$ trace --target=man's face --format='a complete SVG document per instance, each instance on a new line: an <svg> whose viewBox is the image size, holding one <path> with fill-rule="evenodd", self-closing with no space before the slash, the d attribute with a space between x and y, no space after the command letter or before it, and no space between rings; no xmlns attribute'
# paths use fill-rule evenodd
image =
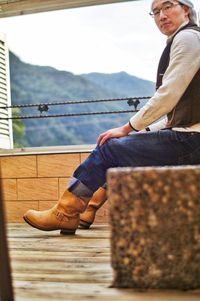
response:
<svg viewBox="0 0 200 301"><path fill-rule="evenodd" d="M159 29L162 33L168 36L172 35L179 27L184 21L188 21L189 20L188 16L189 12L189 8L187 6L181 5L176 1L172 0L167 1L165 0L154 0L152 3L152 11L154 14L154 18L155 22Z"/></svg>

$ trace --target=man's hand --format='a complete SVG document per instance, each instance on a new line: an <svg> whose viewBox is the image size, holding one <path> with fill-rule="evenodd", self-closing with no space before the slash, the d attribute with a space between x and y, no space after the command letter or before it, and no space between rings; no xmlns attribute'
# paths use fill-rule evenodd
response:
<svg viewBox="0 0 200 301"><path fill-rule="evenodd" d="M116 128L111 129L101 134L100 135L97 140L97 144L102 145L106 142L105 141L111 138L117 138L126 136L133 130L129 124L130 123L128 123L123 126Z"/></svg>

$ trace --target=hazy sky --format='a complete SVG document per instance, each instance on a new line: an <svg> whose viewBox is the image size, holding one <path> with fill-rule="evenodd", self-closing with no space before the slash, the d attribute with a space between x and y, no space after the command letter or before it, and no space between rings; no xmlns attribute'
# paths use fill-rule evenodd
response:
<svg viewBox="0 0 200 301"><path fill-rule="evenodd" d="M111 4L80 8L29 15L0 19L0 32L6 33L9 48L24 61L33 64L52 66L60 70L65 70L77 74L93 72L99 72L110 73L124 71L136 76L154 81L158 62L160 55L165 44L166 37L161 34L156 27L153 20L148 14L151 1L149 0L126 2L115 4ZM200 9L200 0L194 0L193 2L198 10Z"/></svg>

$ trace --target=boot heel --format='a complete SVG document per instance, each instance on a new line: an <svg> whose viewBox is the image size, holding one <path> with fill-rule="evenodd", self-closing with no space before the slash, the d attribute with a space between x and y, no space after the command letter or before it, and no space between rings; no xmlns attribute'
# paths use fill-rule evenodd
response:
<svg viewBox="0 0 200 301"><path fill-rule="evenodd" d="M65 235L75 235L76 229L72 230L74 229L61 229L60 234Z"/></svg>
<svg viewBox="0 0 200 301"><path fill-rule="evenodd" d="M80 220L79 224L79 228L84 229L89 229L92 223L89 223L85 221L81 220Z"/></svg>

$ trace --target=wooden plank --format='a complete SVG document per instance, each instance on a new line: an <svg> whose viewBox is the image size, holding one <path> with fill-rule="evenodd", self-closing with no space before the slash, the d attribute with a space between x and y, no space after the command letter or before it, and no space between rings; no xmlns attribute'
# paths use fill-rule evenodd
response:
<svg viewBox="0 0 200 301"><path fill-rule="evenodd" d="M52 155L38 155L37 157L38 173L38 177L64 177L71 176L75 169L80 163L80 155L78 154L54 154Z"/></svg>
<svg viewBox="0 0 200 301"><path fill-rule="evenodd" d="M14 282L16 301L43 301L72 300L84 301L88 300L101 301L189 301L200 301L200 290L188 292L172 291L151 291L141 292L131 289L122 289L110 288L112 281L112 270L110 262L110 232L107 224L98 224L91 230L78 230L76 236L63 236L59 235L59 231L47 232L43 232L32 228L25 224L9 224L8 231L9 242Z"/></svg>
<svg viewBox="0 0 200 301"><path fill-rule="evenodd" d="M199 301L199 295L196 293L191 293L189 294L182 292L165 291L165 292L156 291L140 292L136 290L125 289L121 290L106 287L104 284L100 285L95 285L91 284L87 285L85 283L74 286L70 283L71 284L66 284L64 290L60 287L55 290L54 286L49 291L48 297L45 288L40 287L40 291L33 289L28 286L24 289L23 293L17 301L31 301L40 300L45 301L54 300L87 301L91 300L98 301L162 301ZM57 300L55 296L58 296Z"/></svg>
<svg viewBox="0 0 200 301"><path fill-rule="evenodd" d="M86 6L103 4L112 3L122 2L122 0L66 0L32 0L9 0L5 2L4 0L0 3L0 17L4 17L21 15L33 13L41 12L71 8Z"/></svg>
<svg viewBox="0 0 200 301"><path fill-rule="evenodd" d="M59 273L57 276L58 268L56 263L55 265L55 261L44 260L40 260L36 258L33 260L31 256L31 262L30 259L28 260L23 260L23 267L21 260L15 261L12 266L15 271L15 273L31 274L31 278L34 275L38 274L39 271L43 271L44 265L46 264L45 274L49 275L46 277L51 277L55 278L56 277L60 278L62 274L65 275L66 271L70 269L70 275L68 276L72 277L72 274L77 274L81 273L81 268L84 268L84 272L90 274L95 272L96 275L106 274L110 274L111 270L106 271L108 262L100 262L96 260L95 265L94 262L86 262L86 263L82 261L76 262L76 258L68 258L68 261L65 260L59 268Z"/></svg>

